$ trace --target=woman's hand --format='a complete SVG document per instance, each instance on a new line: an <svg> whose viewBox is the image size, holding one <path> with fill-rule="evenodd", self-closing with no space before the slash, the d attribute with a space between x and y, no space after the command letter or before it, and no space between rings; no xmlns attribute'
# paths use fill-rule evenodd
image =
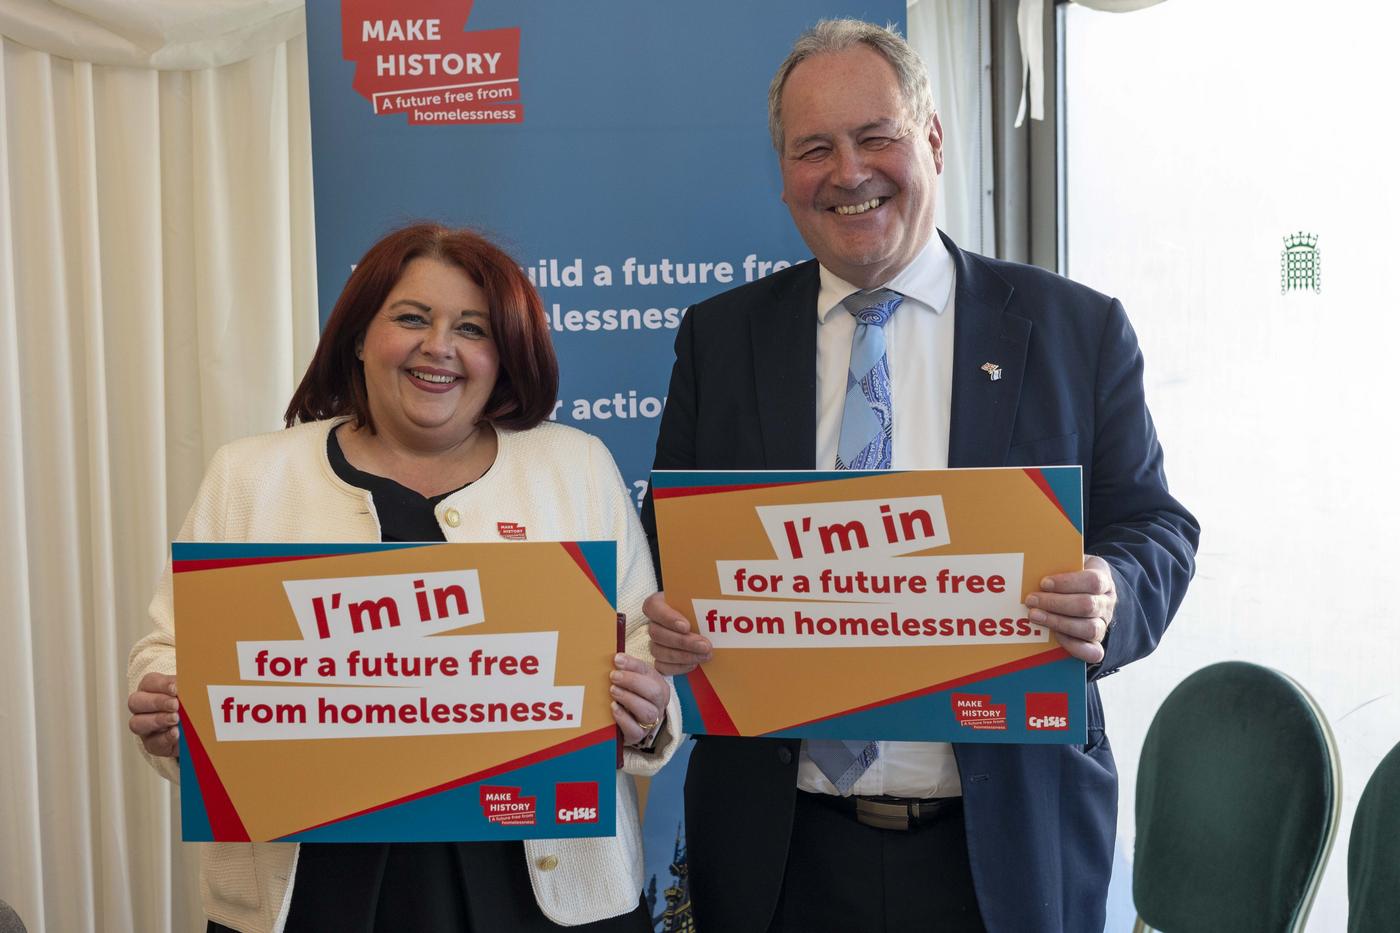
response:
<svg viewBox="0 0 1400 933"><path fill-rule="evenodd" d="M154 757L175 757L178 749L179 704L175 676L151 672L143 677L136 691L129 696L128 707L132 715L129 721L129 729L140 738L147 752Z"/></svg>
<svg viewBox="0 0 1400 933"><path fill-rule="evenodd" d="M670 696L670 685L648 663L625 654L616 654L615 659L616 670L610 674L613 718L623 733L624 745L635 745L646 739L663 719Z"/></svg>

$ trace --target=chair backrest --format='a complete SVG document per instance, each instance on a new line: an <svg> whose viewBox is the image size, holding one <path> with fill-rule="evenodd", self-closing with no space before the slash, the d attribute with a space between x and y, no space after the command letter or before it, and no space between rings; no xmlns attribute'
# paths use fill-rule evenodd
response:
<svg viewBox="0 0 1400 933"><path fill-rule="evenodd" d="M0 933L26 933L26 928L17 914L5 901L0 900Z"/></svg>
<svg viewBox="0 0 1400 933"><path fill-rule="evenodd" d="M1139 917L1152 929L1198 933L1281 933L1302 930L1335 835L1340 804L1340 760L1328 724L1309 695L1292 679L1276 671L1246 662L1225 662L1206 667L1184 680L1163 702L1148 731L1140 761L1136 797L1136 839L1132 890Z"/></svg>
<svg viewBox="0 0 1400 933"><path fill-rule="evenodd" d="M1349 913L1348 933L1392 933L1400 922L1400 745L1397 745L1379 764L1367 783L1356 810L1351 832L1348 862Z"/></svg>

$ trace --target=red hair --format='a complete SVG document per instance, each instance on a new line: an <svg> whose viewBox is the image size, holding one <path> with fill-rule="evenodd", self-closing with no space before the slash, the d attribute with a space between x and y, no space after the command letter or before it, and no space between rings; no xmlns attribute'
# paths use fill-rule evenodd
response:
<svg viewBox="0 0 1400 933"><path fill-rule="evenodd" d="M350 275L326 323L312 360L284 415L286 425L349 415L358 427L375 428L370 412L363 368L355 351L372 321L412 260L422 257L437 259L460 268L484 293L488 303L492 336L499 355L499 373L482 418L499 427L524 430L539 424L553 412L558 389L558 368L541 300L527 277L507 254L474 231L421 222L392 232L371 246Z"/></svg>

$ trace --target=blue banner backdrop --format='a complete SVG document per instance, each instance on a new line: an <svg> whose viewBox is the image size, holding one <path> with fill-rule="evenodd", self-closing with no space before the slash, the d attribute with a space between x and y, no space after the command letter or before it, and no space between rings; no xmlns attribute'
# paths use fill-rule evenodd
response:
<svg viewBox="0 0 1400 933"><path fill-rule="evenodd" d="M904 0L659 3L635 0L582 4L566 0L317 0L307 5L318 276L323 322L357 259L374 240L395 226L423 218L477 228L509 251L539 286L560 357L561 387L556 419L596 434L609 446L638 502L644 493L671 365L674 332L687 305L810 256L780 200L781 185L766 126L767 85L796 35L822 17L847 16L904 25ZM661 891L677 883L670 862L681 853L679 781L658 783L648 802L648 839L666 838L648 851L648 871ZM666 898L657 897L658 929L681 929L689 922L688 895L680 890L665 917Z"/></svg>
<svg viewBox="0 0 1400 933"><path fill-rule="evenodd" d="M307 5L318 276L323 322L357 258L390 228L420 218L475 227L505 247L536 280L551 322L563 374L557 420L595 433L611 448L625 479L640 499L651 463L656 425L667 389L675 329L689 304L809 256L780 200L780 181L766 126L766 89L796 34L823 16L843 15L903 23L904 2L802 0L757 4L733 0L683 4L620 0L598 5L552 0L524 3L496 0L346 1L343 34L340 4L320 0ZM465 22L466 35L518 29L517 123L428 122L441 113L414 114L412 101L434 95L412 87L511 86L489 70L489 51L478 74L431 73L427 54L400 93L371 99L361 92L393 77L378 71L413 70L401 49L434 45L416 39L435 18L444 48L454 39L447 27ZM389 105L403 99L409 112Z"/></svg>

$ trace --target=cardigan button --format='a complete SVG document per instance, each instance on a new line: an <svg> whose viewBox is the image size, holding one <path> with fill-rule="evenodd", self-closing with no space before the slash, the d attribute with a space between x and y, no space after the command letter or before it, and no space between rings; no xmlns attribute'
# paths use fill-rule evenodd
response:
<svg viewBox="0 0 1400 933"><path fill-rule="evenodd" d="M784 746L777 749L777 756L780 763L784 765L790 764L792 760L792 752L788 747Z"/></svg>
<svg viewBox="0 0 1400 933"><path fill-rule="evenodd" d="M559 860L557 856L551 854L538 859L536 863L538 868L542 871L552 871L558 866Z"/></svg>
<svg viewBox="0 0 1400 933"><path fill-rule="evenodd" d="M444 519L447 525L453 528L457 528L461 523L461 517L459 512L454 508L448 508L444 514Z"/></svg>

